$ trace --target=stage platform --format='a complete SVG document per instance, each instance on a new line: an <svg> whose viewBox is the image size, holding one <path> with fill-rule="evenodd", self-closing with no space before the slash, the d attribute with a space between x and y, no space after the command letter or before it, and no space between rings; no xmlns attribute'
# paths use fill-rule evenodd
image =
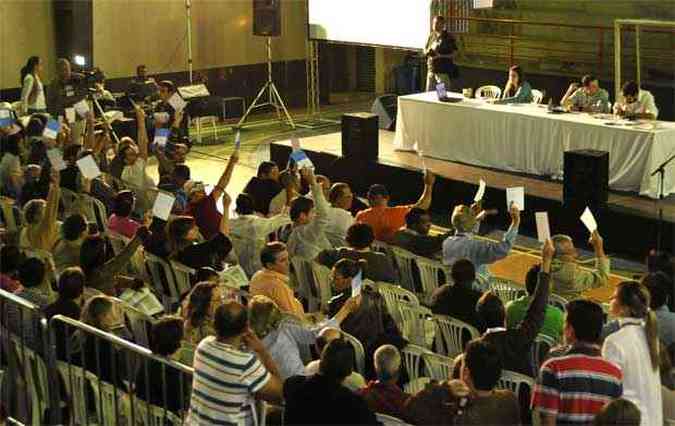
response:
<svg viewBox="0 0 675 426"><path fill-rule="evenodd" d="M488 225L498 228L507 225L505 189L509 187L524 186L526 190L526 210L522 216L521 234L536 237L534 211L549 211L552 233L567 233L580 243L586 240L588 235L578 218L582 209L563 205L562 182L539 177L512 173L430 158L421 158L416 153L395 151L393 146L394 132L381 130L379 134L379 159L378 163L365 165L341 157L341 133L334 133L309 137L301 139L301 145L320 172L330 177L333 181L340 180L348 182L358 194L363 195L371 183L383 183L390 189L393 204L415 202L423 186L420 172L425 166L440 177L435 185L432 211L446 218L454 204L471 202L481 178L489 185L483 202L486 208L497 208L503 213L489 220ZM632 259L642 259L649 250L656 247L658 201L635 194L610 192L609 201L606 207L594 212L598 220L601 234L605 237L606 251ZM663 200L664 224L662 235L662 248L673 251L675 247L675 195ZM286 165L291 147L290 141L279 141L271 144L271 158L281 165Z"/></svg>

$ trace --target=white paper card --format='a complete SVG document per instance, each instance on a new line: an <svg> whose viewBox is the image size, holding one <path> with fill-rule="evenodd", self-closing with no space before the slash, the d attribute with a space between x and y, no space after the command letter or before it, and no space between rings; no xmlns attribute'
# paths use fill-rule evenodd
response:
<svg viewBox="0 0 675 426"><path fill-rule="evenodd" d="M127 289L120 295L120 298L133 307L146 314L147 315L152 316L163 312L164 308L155 295L152 293L148 287L143 287L139 290Z"/></svg>
<svg viewBox="0 0 675 426"><path fill-rule="evenodd" d="M485 193L486 187L486 183L483 179L479 179L479 187L474 198L474 202L478 203L478 202L482 201L483 198Z"/></svg>
<svg viewBox="0 0 675 426"><path fill-rule="evenodd" d="M165 221L169 219L175 200L175 196L164 192L158 192L158 193L153 206L153 215Z"/></svg>
<svg viewBox="0 0 675 426"><path fill-rule="evenodd" d="M291 138L291 143L292 149L293 151L297 151L301 149L300 141L299 139L294 137L295 138Z"/></svg>
<svg viewBox="0 0 675 426"><path fill-rule="evenodd" d="M581 220L589 231L591 233L592 233L598 229L598 227L596 219L595 219L593 214L589 208L587 207L581 216Z"/></svg>
<svg viewBox="0 0 675 426"><path fill-rule="evenodd" d="M517 206L520 211L524 211L525 201L525 192L524 187L516 187L512 188L507 188L506 192L507 204L507 208L510 208L512 202Z"/></svg>
<svg viewBox="0 0 675 426"><path fill-rule="evenodd" d="M187 104L182 98L177 91L169 98L168 102L173 108L176 112L177 113L183 110Z"/></svg>
<svg viewBox="0 0 675 426"><path fill-rule="evenodd" d="M42 137L49 139L56 139L60 130L61 126L58 120L49 119L43 131Z"/></svg>
<svg viewBox="0 0 675 426"><path fill-rule="evenodd" d="M89 105L86 100L87 99L84 99L74 104L74 108L77 113L80 117L84 118L90 110Z"/></svg>
<svg viewBox="0 0 675 426"><path fill-rule="evenodd" d="M549 221L548 212L536 212L535 215L537 230L538 240L541 242L546 242L551 236Z"/></svg>
<svg viewBox="0 0 675 426"><path fill-rule="evenodd" d="M241 134L238 130L235 136L235 140L234 143L235 147L235 151L237 151L240 149L241 143Z"/></svg>
<svg viewBox="0 0 675 426"><path fill-rule="evenodd" d="M53 168L59 171L65 170L68 167L63 158L62 152L58 149L51 149L47 151L47 156Z"/></svg>
<svg viewBox="0 0 675 426"><path fill-rule="evenodd" d="M65 117L67 122L70 123L74 123L76 120L76 112L74 108L66 108L65 111Z"/></svg>
<svg viewBox="0 0 675 426"><path fill-rule="evenodd" d="M223 282L223 284L227 287L239 289L249 285L249 281L245 272L240 265L235 265L237 266L232 266L225 270L219 273L220 278Z"/></svg>
<svg viewBox="0 0 675 426"><path fill-rule="evenodd" d="M155 144L160 148L164 148L168 140L168 138L170 134L170 129L166 128L156 128L155 131L153 142Z"/></svg>
<svg viewBox="0 0 675 426"><path fill-rule="evenodd" d="M314 168L313 164L304 151L300 150L291 153L290 157L297 165L298 169L309 168Z"/></svg>
<svg viewBox="0 0 675 426"><path fill-rule="evenodd" d="M353 279L352 277L351 286L351 297L358 297L361 293L362 287L363 285L362 272L359 272Z"/></svg>
<svg viewBox="0 0 675 426"><path fill-rule="evenodd" d="M101 175L100 169L92 156L88 155L86 157L79 159L76 163L83 176L88 179L94 179Z"/></svg>

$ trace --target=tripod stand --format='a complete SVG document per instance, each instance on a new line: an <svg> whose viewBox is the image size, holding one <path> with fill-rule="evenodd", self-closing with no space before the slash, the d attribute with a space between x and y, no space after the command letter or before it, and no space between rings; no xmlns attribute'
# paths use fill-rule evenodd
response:
<svg viewBox="0 0 675 426"><path fill-rule="evenodd" d="M281 115L280 111L282 111L291 127L295 129L296 126L284 103L283 99L280 95L272 78L272 62L271 41L271 37L267 37L266 45L267 51L267 56L268 78L266 82L258 93L254 100L238 123L238 127L242 127L249 115L254 109L270 105L276 109L277 119L281 120ZM260 102L267 91L268 97L266 102Z"/></svg>
<svg viewBox="0 0 675 426"><path fill-rule="evenodd" d="M654 175L659 174L659 189L660 187L659 196L659 213L657 233L657 251L660 252L661 250L662 237L663 225L663 205L665 186L665 174L666 168L675 158L675 154L673 154L652 173L651 176L656 176Z"/></svg>

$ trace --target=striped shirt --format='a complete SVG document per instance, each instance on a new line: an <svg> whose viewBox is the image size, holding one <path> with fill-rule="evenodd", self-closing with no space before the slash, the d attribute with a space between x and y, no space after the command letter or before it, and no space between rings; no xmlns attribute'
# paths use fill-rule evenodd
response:
<svg viewBox="0 0 675 426"><path fill-rule="evenodd" d="M189 414L185 424L194 425L212 425L243 426L253 424L252 406L255 401L254 394L263 388L270 378L270 374L259 360L255 354L238 350L229 345L218 342L214 336L210 336L203 339L197 347L194 359L194 372Z"/></svg>
<svg viewBox="0 0 675 426"><path fill-rule="evenodd" d="M573 348L566 355L548 360L542 366L534 390L532 398L532 408L538 410L542 413L556 416L556 425L571 425L590 424L598 412L613 399L622 396L623 390L622 382L623 376L622 371L619 366L598 356L598 349L594 347Z"/></svg>

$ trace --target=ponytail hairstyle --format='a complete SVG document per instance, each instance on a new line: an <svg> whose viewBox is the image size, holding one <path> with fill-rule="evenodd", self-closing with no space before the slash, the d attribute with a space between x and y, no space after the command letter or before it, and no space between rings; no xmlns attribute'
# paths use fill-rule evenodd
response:
<svg viewBox="0 0 675 426"><path fill-rule="evenodd" d="M635 281L626 281L620 283L617 288L617 300L621 306L625 309L627 316L646 320L645 329L652 367L655 370L659 368L660 360L659 351L658 328L656 317L654 312L649 308L650 304L650 294L646 287Z"/></svg>
<svg viewBox="0 0 675 426"><path fill-rule="evenodd" d="M25 66L21 68L20 75L21 73L21 79L20 84L23 85L23 82L25 78L28 74L32 74L34 72L35 68L40 62L40 58L37 56L31 56L27 61L26 65Z"/></svg>

